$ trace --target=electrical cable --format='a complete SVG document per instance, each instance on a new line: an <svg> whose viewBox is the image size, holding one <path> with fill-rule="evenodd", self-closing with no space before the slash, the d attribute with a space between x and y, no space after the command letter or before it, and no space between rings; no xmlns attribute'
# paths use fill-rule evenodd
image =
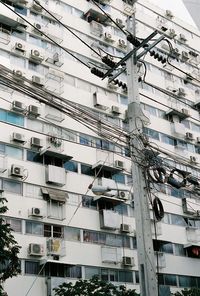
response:
<svg viewBox="0 0 200 296"><path fill-rule="evenodd" d="M111 18L109 14L108 14L97 4L95 0L86 0L88 1L92 1L94 5L95 5L102 11L100 12L104 12L102 13L107 16L107 18L117 26L119 30L123 32L123 34L127 35L127 32L122 29L117 23L118 22L116 22Z"/></svg>
<svg viewBox="0 0 200 296"><path fill-rule="evenodd" d="M20 14L13 10L12 9L11 7L4 2L1 1L3 0L0 0L0 3L4 5L6 7L11 11L14 13L20 18L27 23L41 34L51 41L52 42L57 46L66 52L81 63L82 64L88 68L90 69L90 67L84 62L78 58L68 50L59 44L53 39L39 29L35 26L32 24L25 18Z"/></svg>
<svg viewBox="0 0 200 296"><path fill-rule="evenodd" d="M66 29L80 41L87 47L93 51L93 52L99 56L101 55L95 50L95 49L90 46L75 33L67 26L63 23L53 14L42 5L40 3L38 0L34 0L34 2L38 5L46 12L52 17L61 25Z"/></svg>
<svg viewBox="0 0 200 296"><path fill-rule="evenodd" d="M30 287L26 293L25 296L27 296L33 287L38 278L40 274L43 270L47 262L47 260L42 266L35 278Z"/></svg>
<svg viewBox="0 0 200 296"><path fill-rule="evenodd" d="M194 80L195 80L200 83L200 80L194 77L183 70L179 68L172 64L171 63L169 60L169 53L168 56L167 60L168 64L177 70L183 73L184 74L188 75ZM174 49L171 42L167 39L162 39L167 42L170 48L170 54Z"/></svg>

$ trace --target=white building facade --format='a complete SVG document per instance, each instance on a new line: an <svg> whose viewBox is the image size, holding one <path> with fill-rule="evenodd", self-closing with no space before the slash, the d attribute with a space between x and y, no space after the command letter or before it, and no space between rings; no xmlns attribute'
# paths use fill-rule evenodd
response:
<svg viewBox="0 0 200 296"><path fill-rule="evenodd" d="M1 75L0 92L0 127L1 131L0 144L0 182L3 196L8 200L8 211L5 219L13 228L15 237L20 247L21 274L6 281L4 286L9 296L20 295L54 295L53 288L65 281L75 281L80 278L89 279L94 275L118 285L124 284L129 288L139 290L139 283L135 221L134 214L134 190L132 186L130 153L127 144L107 137L109 127L119 132L123 130L128 133L126 113L128 102L125 73L117 78L122 81L121 86L108 83L108 79L103 80L91 73L91 67L97 67L101 72L106 67L101 58L107 55L117 61L126 54L126 19L136 11L136 34L138 38L145 38L157 29L171 42L173 50L165 40L158 44L155 51L167 59L170 55L170 63L162 63L149 54L145 55L146 73L145 81L139 82L141 105L145 115L150 118L150 124L143 129L153 147L162 149L161 156L173 167L191 172L197 184L200 172L200 120L198 108L200 78L199 74L200 32L176 19L170 11L164 11L152 5L147 0L141 0L134 6L128 1L115 0L107 1L66 0L62 1L41 1L42 8L36 2L21 0L19 1L1 1L0 6L0 50L1 62L11 82L6 84ZM163 204L165 212L164 218L159 222L152 221L152 236L155 253L157 257L158 280L162 289L161 293L168 293L188 287L200 287L200 271L199 267L200 249L200 223L197 216L200 205L198 199L198 184L179 189L169 185L162 184L153 189L153 194L159 197ZM115 189L105 196L95 196L88 187L92 184L102 186L108 186ZM143 81L145 71L144 66L139 63L138 72ZM81 40L67 30L72 30ZM110 15L115 23L110 20L106 14Z"/></svg>

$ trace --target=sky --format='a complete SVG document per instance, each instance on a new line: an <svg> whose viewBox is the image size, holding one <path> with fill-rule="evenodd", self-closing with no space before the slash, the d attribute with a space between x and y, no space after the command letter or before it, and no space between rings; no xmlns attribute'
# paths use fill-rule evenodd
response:
<svg viewBox="0 0 200 296"><path fill-rule="evenodd" d="M196 26L187 10L184 5L182 1L183 0L149 0L149 2L153 3L153 4L158 6L162 8L162 9L166 9L171 10L174 14L176 16L186 22L195 27L197 27Z"/></svg>

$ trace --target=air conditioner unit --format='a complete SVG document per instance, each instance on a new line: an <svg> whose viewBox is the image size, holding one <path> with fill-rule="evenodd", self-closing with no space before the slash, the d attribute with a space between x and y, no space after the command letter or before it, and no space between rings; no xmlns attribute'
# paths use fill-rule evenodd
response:
<svg viewBox="0 0 200 296"><path fill-rule="evenodd" d="M197 162L197 158L194 156L190 156L190 162L196 164Z"/></svg>
<svg viewBox="0 0 200 296"><path fill-rule="evenodd" d="M33 76L32 77L32 82L37 85L40 86L44 86L44 80L40 77L35 75Z"/></svg>
<svg viewBox="0 0 200 296"><path fill-rule="evenodd" d="M116 18L116 23L120 28L124 28L125 26L125 25L122 19L118 18Z"/></svg>
<svg viewBox="0 0 200 296"><path fill-rule="evenodd" d="M24 172L23 174L24 168L23 166L19 166L19 165L12 164L11 169L11 175L17 177L23 178L24 176Z"/></svg>
<svg viewBox="0 0 200 296"><path fill-rule="evenodd" d="M45 58L41 55L40 51L35 49L36 50L32 49L31 52L31 58L36 61L40 61L40 62Z"/></svg>
<svg viewBox="0 0 200 296"><path fill-rule="evenodd" d="M38 30L41 30L42 29L42 25L38 23L34 23L34 26L35 28L33 28L35 32L40 34L40 32ZM38 29L37 31L36 29ZM35 29L36 28L36 29Z"/></svg>
<svg viewBox="0 0 200 296"><path fill-rule="evenodd" d="M125 199L123 200L128 200L129 199L129 195L130 195L129 191L127 191L119 190L118 193L118 198Z"/></svg>
<svg viewBox="0 0 200 296"><path fill-rule="evenodd" d="M187 115L185 116L190 116L190 113L188 109L182 108L182 110L181 110L183 114Z"/></svg>
<svg viewBox="0 0 200 296"><path fill-rule="evenodd" d="M183 96L187 95L186 94L185 89L183 88L179 88L178 91L178 95Z"/></svg>
<svg viewBox="0 0 200 296"><path fill-rule="evenodd" d="M37 106L33 105L29 105L28 108L28 114L34 117L38 117L40 114L39 108Z"/></svg>
<svg viewBox="0 0 200 296"><path fill-rule="evenodd" d="M134 263L134 259L135 258L131 257L124 256L122 259L122 264L125 266L130 266L131 267L135 265Z"/></svg>
<svg viewBox="0 0 200 296"><path fill-rule="evenodd" d="M43 256L44 254L44 250L43 245L34 243L30 243L29 246L28 252L30 256Z"/></svg>
<svg viewBox="0 0 200 296"><path fill-rule="evenodd" d="M24 112L26 108L24 104L22 102L18 101L13 101L12 104L12 110L18 112L22 113L23 112Z"/></svg>
<svg viewBox="0 0 200 296"><path fill-rule="evenodd" d="M124 168L124 162L119 160L115 160L115 167L122 169Z"/></svg>
<svg viewBox="0 0 200 296"><path fill-rule="evenodd" d="M172 56L177 58L178 57L180 56L180 52L178 48L175 48L171 50L171 54Z"/></svg>
<svg viewBox="0 0 200 296"><path fill-rule="evenodd" d="M108 87L113 90L117 90L118 89L118 85L116 84L112 81L110 82L108 82Z"/></svg>
<svg viewBox="0 0 200 296"><path fill-rule="evenodd" d="M200 144L200 137L196 137L198 138L196 139L198 144Z"/></svg>
<svg viewBox="0 0 200 296"><path fill-rule="evenodd" d="M188 52L184 51L182 51L182 61L187 61L189 59L189 55Z"/></svg>
<svg viewBox="0 0 200 296"><path fill-rule="evenodd" d="M40 208L33 207L31 210L31 216L38 217L43 217L43 216L42 212Z"/></svg>
<svg viewBox="0 0 200 296"><path fill-rule="evenodd" d="M58 138L55 136L50 136L49 138L49 142L56 148L57 148L61 147L62 143L62 140Z"/></svg>
<svg viewBox="0 0 200 296"><path fill-rule="evenodd" d="M179 34L179 40L184 43L188 40L187 39L184 34Z"/></svg>
<svg viewBox="0 0 200 296"><path fill-rule="evenodd" d="M191 140L195 139L194 138L193 134L189 132L187 132L186 135L186 139Z"/></svg>
<svg viewBox="0 0 200 296"><path fill-rule="evenodd" d="M175 30L173 29L169 29L168 35L172 38L176 37L177 35Z"/></svg>
<svg viewBox="0 0 200 296"><path fill-rule="evenodd" d="M21 44L23 43L17 42L15 44L15 48L14 46L15 50L17 50L23 52L25 51L25 45Z"/></svg>
<svg viewBox="0 0 200 296"><path fill-rule="evenodd" d="M107 106L107 101L108 101L106 96L104 96L98 92L95 92L93 95L94 103L94 107L95 107L102 110L106 110L110 107Z"/></svg>
<svg viewBox="0 0 200 296"><path fill-rule="evenodd" d="M191 58L196 58L200 55L194 51L190 50L192 51L189 51L189 56L190 54Z"/></svg>
<svg viewBox="0 0 200 296"><path fill-rule="evenodd" d="M130 233L130 225L126 224L125 225L124 223L120 225L120 231L126 233Z"/></svg>
<svg viewBox="0 0 200 296"><path fill-rule="evenodd" d="M33 2L31 8L32 9L37 12L41 12L42 11L42 7L39 5L34 1Z"/></svg>
<svg viewBox="0 0 200 296"><path fill-rule="evenodd" d="M118 46L124 49L128 48L127 47L126 41L123 39L119 39L118 42Z"/></svg>
<svg viewBox="0 0 200 296"><path fill-rule="evenodd" d="M61 255L62 247L62 243L61 239L55 238L50 238L47 242L47 250L49 255Z"/></svg>
<svg viewBox="0 0 200 296"><path fill-rule="evenodd" d="M118 106L114 106L114 104L111 108L111 112L115 114L116 115L122 114L121 113L120 108Z"/></svg>
<svg viewBox="0 0 200 296"><path fill-rule="evenodd" d="M161 48L165 50L165 51L169 51L170 49L168 44L164 42L161 44Z"/></svg>
<svg viewBox="0 0 200 296"><path fill-rule="evenodd" d="M23 72L20 70L13 70L13 78L21 82L23 82Z"/></svg>
<svg viewBox="0 0 200 296"><path fill-rule="evenodd" d="M166 17L170 18L170 19L174 17L174 16L171 10L166 10L166 14L165 12Z"/></svg>
<svg viewBox="0 0 200 296"><path fill-rule="evenodd" d="M31 140L31 146L35 147L40 148L42 147L41 140L41 139L36 137L32 137Z"/></svg>
<svg viewBox="0 0 200 296"><path fill-rule="evenodd" d="M109 42L112 42L113 44L114 40L113 37L111 33L106 33L108 32L104 33L104 39Z"/></svg>
<svg viewBox="0 0 200 296"><path fill-rule="evenodd" d="M25 143L25 136L23 134L19 133L13 132L12 136L12 140L19 143Z"/></svg>

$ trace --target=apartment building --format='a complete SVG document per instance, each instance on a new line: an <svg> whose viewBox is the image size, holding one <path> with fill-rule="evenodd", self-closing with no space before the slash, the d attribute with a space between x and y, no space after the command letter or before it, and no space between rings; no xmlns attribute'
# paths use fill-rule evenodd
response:
<svg viewBox="0 0 200 296"><path fill-rule="evenodd" d="M21 275L6 281L4 286L9 296L20 295L54 295L53 288L65 281L75 281L80 278L88 279L95 275L116 285L124 284L139 291L139 281L136 236L137 232L134 215L134 189L132 185L130 153L128 144L108 135L109 128L116 131L128 133L127 110L128 102L126 74L122 73L119 77L120 83L108 83L108 79L102 79L91 73L91 68L96 67L100 71L107 66L102 61L103 56L113 57L116 62L125 55L127 50L126 29L127 19L136 11L136 33L138 38L145 38L157 29L159 36L165 36L170 43L164 40L157 45L154 53L144 55L143 60L146 66L146 72L143 63L138 63L139 87L142 111L150 119L150 124L144 127L144 133L153 147L162 149L161 155L169 166L190 172L196 181L196 187L192 184L186 188L177 188L168 184L154 184L152 191L163 203L165 214L163 220L154 222L152 214L152 236L154 248L157 259L158 279L163 295L187 287L200 287L199 255L200 245L198 211L200 207L198 196L198 179L200 175L200 119L198 110L200 97L199 82L199 71L200 33L175 17L171 11L164 11L145 0L138 1L135 7L131 1L111 0L88 1L84 0L44 1L37 2L26 0L8 0L0 2L0 51L2 71L7 71L4 79L1 74L0 93L0 126L1 130L0 147L0 182L3 196L8 200L8 209L5 219L12 227L14 235L20 246ZM111 192L98 196L87 187L91 184L113 188ZM158 55L168 60L170 56L170 63L158 61Z"/></svg>

